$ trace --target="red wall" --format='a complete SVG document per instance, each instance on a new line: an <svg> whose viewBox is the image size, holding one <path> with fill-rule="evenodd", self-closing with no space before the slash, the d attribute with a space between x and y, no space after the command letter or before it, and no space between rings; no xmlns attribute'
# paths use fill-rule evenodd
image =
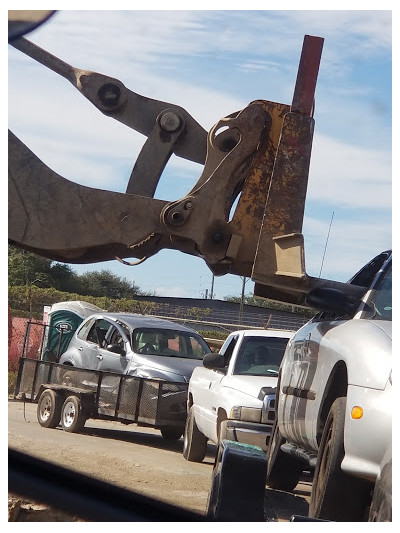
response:
<svg viewBox="0 0 400 533"><path fill-rule="evenodd" d="M9 311L9 325L8 323L9 335L8 344L9 348L8 355L8 370L18 370L18 362L22 352L26 328L26 325L29 319L25 318L12 317ZM31 324L28 348L27 357L36 359L38 357L40 348L43 329L40 325Z"/></svg>

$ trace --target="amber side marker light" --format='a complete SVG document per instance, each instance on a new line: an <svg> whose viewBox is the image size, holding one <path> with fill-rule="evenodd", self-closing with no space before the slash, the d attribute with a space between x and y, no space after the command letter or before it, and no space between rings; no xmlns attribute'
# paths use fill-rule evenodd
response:
<svg viewBox="0 0 400 533"><path fill-rule="evenodd" d="M363 411L362 407L358 406L354 406L351 411L351 417L354 419L361 419L363 415Z"/></svg>

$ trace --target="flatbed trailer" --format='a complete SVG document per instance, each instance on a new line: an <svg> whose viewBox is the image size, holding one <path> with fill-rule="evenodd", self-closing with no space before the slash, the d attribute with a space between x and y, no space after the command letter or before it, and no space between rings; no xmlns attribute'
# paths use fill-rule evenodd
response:
<svg viewBox="0 0 400 533"><path fill-rule="evenodd" d="M14 399L38 403L37 414L41 427L56 427L60 424L65 431L78 432L82 430L87 419L117 420L124 424L135 424L159 429L166 439L179 439L184 431L186 419L186 404L188 384L171 382L101 371L82 369L56 363L21 357L20 359Z"/></svg>

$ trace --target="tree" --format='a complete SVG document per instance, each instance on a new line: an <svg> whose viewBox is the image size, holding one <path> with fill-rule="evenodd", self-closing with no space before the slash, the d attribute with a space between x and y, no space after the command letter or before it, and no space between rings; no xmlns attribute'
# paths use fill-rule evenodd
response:
<svg viewBox="0 0 400 533"><path fill-rule="evenodd" d="M9 286L27 285L26 286L36 285L43 288L48 288L53 287L59 290L70 291L75 291L77 282L76 275L69 265L56 263L51 260L12 245L8 245L8 282Z"/></svg>
<svg viewBox="0 0 400 533"><path fill-rule="evenodd" d="M114 299L128 298L141 293L138 286L132 282L118 277L107 270L89 272L79 275L67 264L59 263L22 249L13 245L8 246L8 286L25 286L29 288L35 285L41 288L54 288L60 291L98 297L106 297Z"/></svg>
<svg viewBox="0 0 400 533"><path fill-rule="evenodd" d="M120 278L108 270L103 270L99 271L88 272L79 276L79 280L83 288L84 294L99 297L105 296L112 299L131 298L135 295L141 294L138 286L124 278Z"/></svg>

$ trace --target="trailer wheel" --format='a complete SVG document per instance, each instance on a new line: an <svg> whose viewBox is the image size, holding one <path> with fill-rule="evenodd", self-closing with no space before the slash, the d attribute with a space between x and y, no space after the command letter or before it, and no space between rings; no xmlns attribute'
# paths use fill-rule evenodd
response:
<svg viewBox="0 0 400 533"><path fill-rule="evenodd" d="M207 506L207 515L209 519L217 521L248 522L265 520L264 510L266 455L260 448L223 439L219 446L212 474L211 486Z"/></svg>
<svg viewBox="0 0 400 533"><path fill-rule="evenodd" d="M182 436L183 432L182 428L176 427L171 427L165 426L160 428L160 431L163 437L168 440L178 440Z"/></svg>
<svg viewBox="0 0 400 533"><path fill-rule="evenodd" d="M340 397L335 400L331 407L325 424L319 449L312 487L309 510L309 517L338 521L362 521L366 519L366 511L370 502L370 485L366 482L344 473L340 466L344 456L344 432L346 401L346 397Z"/></svg>
<svg viewBox="0 0 400 533"><path fill-rule="evenodd" d="M80 432L83 428L87 419L87 417L83 409L82 403L80 399L76 396L72 395L72 396L67 397L62 407L61 416L61 424L63 429L69 432L76 433Z"/></svg>
<svg viewBox="0 0 400 533"><path fill-rule="evenodd" d="M50 389L46 389L42 394L39 399L37 409L37 416L39 423L42 427L50 428L54 428L58 426L61 418L62 402L63 404L61 395L54 391Z"/></svg>
<svg viewBox="0 0 400 533"><path fill-rule="evenodd" d="M200 462L204 459L206 452L208 439L202 434L198 428L194 418L193 405L188 412L184 434L183 457L187 460L193 462Z"/></svg>
<svg viewBox="0 0 400 533"><path fill-rule="evenodd" d="M269 487L274 489L286 491L291 491L295 488L299 481L303 470L304 464L297 459L283 452L280 448L285 439L281 436L277 422L275 422L272 431L267 453L268 458L267 467L267 475L266 482Z"/></svg>

